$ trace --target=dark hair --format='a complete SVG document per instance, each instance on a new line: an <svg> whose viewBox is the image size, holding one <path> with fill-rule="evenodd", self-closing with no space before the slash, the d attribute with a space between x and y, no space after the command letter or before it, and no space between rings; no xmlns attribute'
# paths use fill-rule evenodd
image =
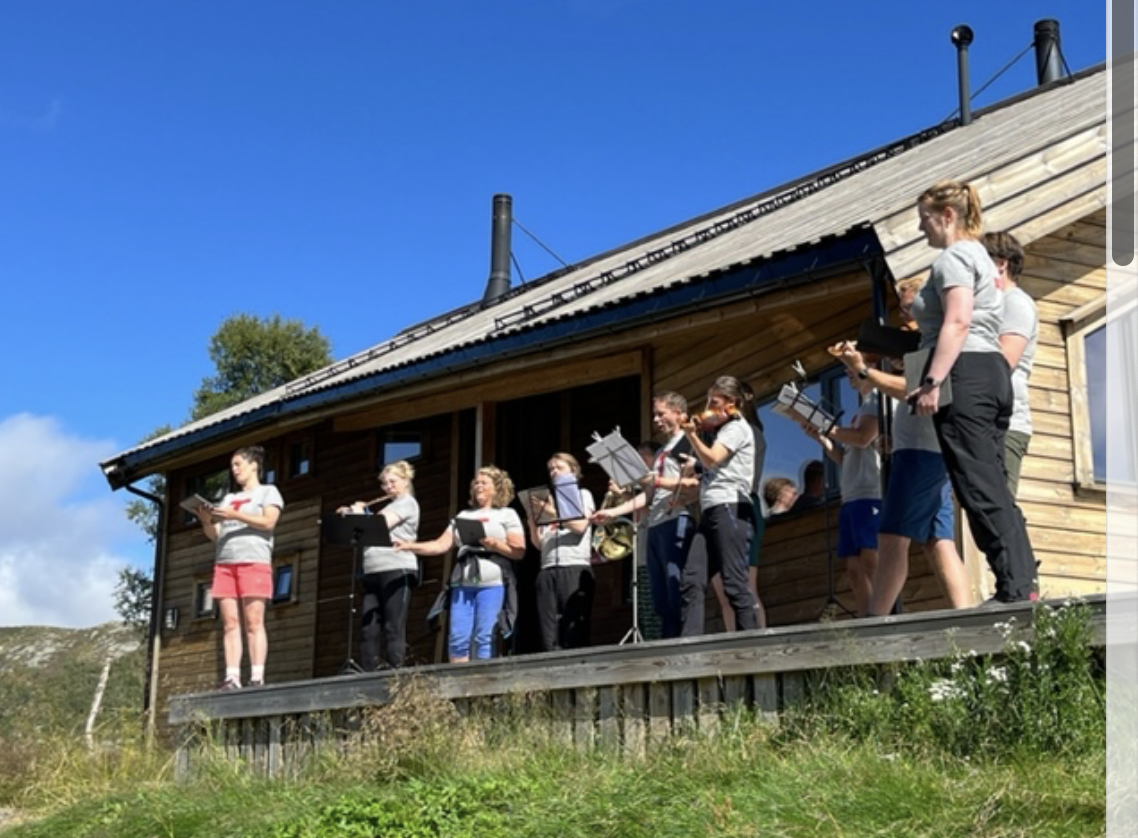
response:
<svg viewBox="0 0 1138 838"><path fill-rule="evenodd" d="M736 377L728 375L723 375L715 379L709 390L716 391L731 400L742 416L751 424L763 432L764 428L758 413L749 404L754 401L755 395L751 386Z"/></svg>
<svg viewBox="0 0 1138 838"><path fill-rule="evenodd" d="M252 463L256 466L258 482L263 478L265 471L264 461L265 453L263 446L254 445L242 447L236 450L232 456L239 456L248 462ZM229 478L230 492L240 489L236 484L230 471Z"/></svg>
<svg viewBox="0 0 1138 838"><path fill-rule="evenodd" d="M1023 270L1024 258L1024 249L1014 235L1005 231L986 233L983 237L983 243L991 259L1004 259L1007 263L1007 276L1016 282Z"/></svg>

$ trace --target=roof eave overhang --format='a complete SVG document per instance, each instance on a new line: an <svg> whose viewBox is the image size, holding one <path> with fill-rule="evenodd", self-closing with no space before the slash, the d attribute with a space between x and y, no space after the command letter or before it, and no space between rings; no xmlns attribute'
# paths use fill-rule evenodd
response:
<svg viewBox="0 0 1138 838"><path fill-rule="evenodd" d="M730 266L701 277L691 277L663 289L483 339L403 365L280 400L182 436L101 463L104 475L113 490L161 471L164 463L194 447L210 445L298 414L352 400L364 395L463 371L503 358L528 354L630 328L645 323L823 279L859 267L883 255L882 245L872 227L867 224L807 245Z"/></svg>

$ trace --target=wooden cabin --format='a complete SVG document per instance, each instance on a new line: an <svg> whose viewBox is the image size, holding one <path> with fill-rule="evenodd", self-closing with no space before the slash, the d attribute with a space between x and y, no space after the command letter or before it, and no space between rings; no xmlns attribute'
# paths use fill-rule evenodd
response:
<svg viewBox="0 0 1138 838"><path fill-rule="evenodd" d="M1106 316L1106 72L1099 67L977 112L968 126L946 123L606 253L400 332L363 353L115 456L101 465L112 488L122 488L153 474L165 474L168 494L157 556L151 704L162 716L170 696L212 688L222 674L220 627L208 596L214 549L176 501L210 484L239 445L263 444L287 506L275 536L276 594L268 615L270 683L334 677L356 653L351 604L359 599L352 548L322 542L320 522L346 501L378 495L376 475L383 462L412 459L425 539L435 536L466 502L469 482L478 464L494 463L508 470L519 489L543 482L547 456L560 449L583 455L594 434L618 428L633 442L650 437L649 400L654 391L677 390L698 406L713 378L728 372L749 382L759 397L769 446L763 479L779 473L796 479L802 464L820 453L798 428L771 413L769 404L800 362L807 374L806 390L837 407L849 398L824 347L855 334L863 319L890 310L893 282L926 269L936 255L917 232L916 197L937 179L973 182L982 193L987 227L1013 231L1028 248L1022 287L1038 301L1042 329L1030 396L1036 431L1023 471L1019 497L1039 559L1044 596L1105 592L1106 516L1096 412L1102 410L1101 373L1090 360L1099 345ZM854 605L834 556L838 503L835 473L822 507L770 521L763 544L758 583L772 627L782 627L847 616ZM640 626L650 635L646 585L636 590L630 561L598 566L592 643L617 644L634 626L632 600L640 599ZM443 661L443 634L428 632L423 618L449 568L449 557L425 560L409 621L410 659L423 664ZM521 655L538 649L531 598L538 554L532 550L519 568L523 608L510 654ZM902 598L906 612L940 608L944 600L918 552ZM985 562L963 532L960 544L980 598L991 592ZM601 468L589 465L584 482L599 500L607 482ZM707 631L719 631L718 607L710 604Z"/></svg>

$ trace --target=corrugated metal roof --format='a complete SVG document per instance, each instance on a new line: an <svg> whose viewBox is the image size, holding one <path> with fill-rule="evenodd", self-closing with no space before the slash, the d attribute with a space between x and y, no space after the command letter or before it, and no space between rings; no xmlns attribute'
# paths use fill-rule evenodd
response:
<svg viewBox="0 0 1138 838"><path fill-rule="evenodd" d="M263 415L267 407L312 395L487 341L525 332L697 280L713 273L804 247L868 224L878 229L891 268L900 277L924 266L936 255L916 234L915 198L932 183L945 177L982 184L986 220L1004 228L1038 214L1023 197L1042 181L1067 178L1070 182L1053 201L1106 183L1094 167L1105 158L1106 72L1099 68L981 112L966 127L941 126L618 249L519 288L488 308L476 303L410 329L377 346L114 457L103 466L151 448L169 450L171 442L211 428L236 430Z"/></svg>

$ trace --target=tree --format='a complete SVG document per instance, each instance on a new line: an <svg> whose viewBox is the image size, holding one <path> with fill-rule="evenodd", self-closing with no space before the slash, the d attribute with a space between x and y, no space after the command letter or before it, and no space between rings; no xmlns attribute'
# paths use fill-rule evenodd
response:
<svg viewBox="0 0 1138 838"><path fill-rule="evenodd" d="M149 573L135 568L125 567L120 569L118 581L114 590L114 608L124 623L136 629L145 629L149 624L153 593L153 581Z"/></svg>
<svg viewBox="0 0 1138 838"><path fill-rule="evenodd" d="M298 320L284 320L278 315L263 319L243 314L226 319L211 338L208 350L217 374L203 379L201 385L194 393L190 421L196 421L328 365L332 362L330 343L315 326L309 330ZM151 542L156 539L158 523L157 509L152 503L139 499L127 504L126 515L146 532ZM148 491L160 497L165 495L165 481L163 475L155 475L148 480ZM170 433L170 426L163 426L148 435L142 442Z"/></svg>
<svg viewBox="0 0 1138 838"><path fill-rule="evenodd" d="M156 506L151 502L137 497L126 504L126 516L144 531L151 542L156 541L158 525L158 514ZM158 497L163 497L165 493L165 479L163 475L153 475L146 480L146 491ZM148 441L169 433L172 429L170 425L163 425L156 429L145 437L142 442Z"/></svg>
<svg viewBox="0 0 1138 838"><path fill-rule="evenodd" d="M210 341L209 354L216 367L216 375L203 379L201 386L194 394L193 420L200 419L291 381L331 363L330 343L316 327L307 330L299 320L284 320L278 315L262 320L250 315L237 315L225 321Z"/></svg>

